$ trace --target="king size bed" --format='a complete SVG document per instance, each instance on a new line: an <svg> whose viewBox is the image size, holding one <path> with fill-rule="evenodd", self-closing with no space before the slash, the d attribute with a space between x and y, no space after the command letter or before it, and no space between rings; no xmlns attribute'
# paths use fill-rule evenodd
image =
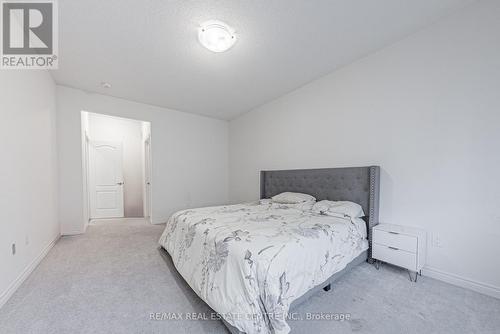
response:
<svg viewBox="0 0 500 334"><path fill-rule="evenodd" d="M170 255L177 270L195 292L202 299L220 316L231 333L287 333L291 330L286 321L289 312L307 298L323 289L328 290L333 282L350 269L367 260L371 260L371 228L378 223L379 181L380 168L376 166L360 167L296 170L261 171L261 200L257 202L179 211L170 217L159 243Z"/></svg>

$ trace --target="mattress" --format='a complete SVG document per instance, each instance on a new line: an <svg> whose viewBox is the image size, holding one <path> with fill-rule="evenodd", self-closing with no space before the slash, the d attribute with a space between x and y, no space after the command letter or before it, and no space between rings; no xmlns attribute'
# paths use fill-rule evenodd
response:
<svg viewBox="0 0 500 334"><path fill-rule="evenodd" d="M175 213L169 220L159 242L171 256L175 267L194 291L229 324L246 333L286 333L290 331L286 318L291 303L339 271L367 249L366 228L364 222L315 214L309 210L304 210L286 206L255 203L185 210Z"/></svg>

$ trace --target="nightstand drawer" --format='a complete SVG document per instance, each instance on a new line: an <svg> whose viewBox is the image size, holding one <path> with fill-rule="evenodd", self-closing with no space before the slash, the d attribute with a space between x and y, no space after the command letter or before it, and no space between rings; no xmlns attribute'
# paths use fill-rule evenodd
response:
<svg viewBox="0 0 500 334"><path fill-rule="evenodd" d="M372 246L372 257L378 260L396 265L416 272L417 262L417 257L415 253L411 253L400 249L391 248L388 246L374 243Z"/></svg>
<svg viewBox="0 0 500 334"><path fill-rule="evenodd" d="M417 237L403 234L395 233L373 229L373 241L378 244L393 247L413 253L417 253Z"/></svg>

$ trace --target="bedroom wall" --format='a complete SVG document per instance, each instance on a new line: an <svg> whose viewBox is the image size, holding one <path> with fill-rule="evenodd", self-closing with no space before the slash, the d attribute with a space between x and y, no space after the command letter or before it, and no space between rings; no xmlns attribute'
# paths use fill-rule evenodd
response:
<svg viewBox="0 0 500 334"><path fill-rule="evenodd" d="M425 274L500 297L500 269L495 260L500 251L500 214L498 208L500 201L500 156L499 152L500 142L500 1L482 1L450 16L390 47L384 49L235 119L230 122L230 201L235 202L257 199L259 195L259 170L280 169L380 165L382 169L381 184L381 222L423 227L429 233L428 256Z"/></svg>
<svg viewBox="0 0 500 334"><path fill-rule="evenodd" d="M152 154L152 215L153 223L164 223L172 213L180 209L226 203L228 199L228 126L227 122L168 109L129 101L61 86L57 86L58 108L58 121L57 132L59 140L59 190L60 208L59 215L63 234L73 234L82 233L85 229L83 215L84 208L83 195L81 142L81 110L85 111L151 122Z"/></svg>
<svg viewBox="0 0 500 334"><path fill-rule="evenodd" d="M57 165L55 127L56 105L55 98L55 85L48 71L34 70L1 70L0 75L0 108L2 119L0 123L0 149L3 157L0 166L0 245L0 308L35 267L59 237L59 226L57 216ZM11 249L13 243L16 243L16 252L13 256Z"/></svg>
<svg viewBox="0 0 500 334"><path fill-rule="evenodd" d="M88 118L89 122L88 127L90 139L94 141L108 141L121 142L123 149L123 179L124 183L123 187L124 213L125 217L143 217L143 155L142 122L128 119L98 115L98 114L89 113Z"/></svg>

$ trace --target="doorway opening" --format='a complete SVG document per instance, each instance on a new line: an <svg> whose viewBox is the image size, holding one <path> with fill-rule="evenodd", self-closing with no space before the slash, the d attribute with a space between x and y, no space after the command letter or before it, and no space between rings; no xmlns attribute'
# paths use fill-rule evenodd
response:
<svg viewBox="0 0 500 334"><path fill-rule="evenodd" d="M112 116L82 111L82 164L84 188L84 222L86 226L91 222L102 219L119 218L143 218L152 223L152 196L151 191L152 187L151 126L150 122Z"/></svg>

